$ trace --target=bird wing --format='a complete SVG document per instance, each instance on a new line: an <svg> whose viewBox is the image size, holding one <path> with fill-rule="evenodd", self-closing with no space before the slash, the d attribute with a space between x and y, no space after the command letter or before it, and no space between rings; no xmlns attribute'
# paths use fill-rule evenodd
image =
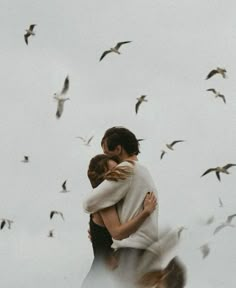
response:
<svg viewBox="0 0 236 288"><path fill-rule="evenodd" d="M124 41L122 42L118 42L115 47L116 51L117 50L124 44L126 44L131 42L133 41Z"/></svg>
<svg viewBox="0 0 236 288"><path fill-rule="evenodd" d="M59 213L63 220L64 220L64 217L62 212L59 212Z"/></svg>
<svg viewBox="0 0 236 288"><path fill-rule="evenodd" d="M230 223L232 219L236 216L236 214L233 214L227 217L227 222Z"/></svg>
<svg viewBox="0 0 236 288"><path fill-rule="evenodd" d="M24 35L25 42L28 46L28 40L29 34L27 33Z"/></svg>
<svg viewBox="0 0 236 288"><path fill-rule="evenodd" d="M138 101L135 106L135 111L137 115L138 111L138 110L141 103L141 101Z"/></svg>
<svg viewBox="0 0 236 288"><path fill-rule="evenodd" d="M206 222L207 226L208 225L212 224L214 220L214 216L211 216Z"/></svg>
<svg viewBox="0 0 236 288"><path fill-rule="evenodd" d="M175 140L177 141L173 141L170 145L172 148L176 143L183 142L184 142L184 140Z"/></svg>
<svg viewBox="0 0 236 288"><path fill-rule="evenodd" d="M56 116L58 118L60 118L62 114L64 107L64 101L60 101L60 99L58 102Z"/></svg>
<svg viewBox="0 0 236 288"><path fill-rule="evenodd" d="M204 258L209 254L210 250L208 244L205 244L200 247L202 254L203 258Z"/></svg>
<svg viewBox="0 0 236 288"><path fill-rule="evenodd" d="M50 214L50 219L52 219L52 218L55 213L55 211L51 211Z"/></svg>
<svg viewBox="0 0 236 288"><path fill-rule="evenodd" d="M161 154L160 158L161 160L166 152L164 150Z"/></svg>
<svg viewBox="0 0 236 288"><path fill-rule="evenodd" d="M219 181L221 181L220 176L220 171L219 173L217 170L216 175Z"/></svg>
<svg viewBox="0 0 236 288"><path fill-rule="evenodd" d="M85 138L84 138L80 136L76 137L80 139L84 142L86 142Z"/></svg>
<svg viewBox="0 0 236 288"><path fill-rule="evenodd" d="M112 52L111 50L106 50L106 52L105 50L101 56L99 61L100 61L108 54Z"/></svg>
<svg viewBox="0 0 236 288"><path fill-rule="evenodd" d="M218 72L218 71L214 69L215 70L210 71L206 78L206 80L210 78L214 75L220 72Z"/></svg>
<svg viewBox="0 0 236 288"><path fill-rule="evenodd" d="M226 102L226 100L224 95L220 94L219 93L219 98L220 96L225 104Z"/></svg>
<svg viewBox="0 0 236 288"><path fill-rule="evenodd" d="M210 91L214 93L215 94L216 94L216 90L214 88L210 88L205 91Z"/></svg>
<svg viewBox="0 0 236 288"><path fill-rule="evenodd" d="M67 180L65 180L62 185L62 187L65 191L66 189L66 184Z"/></svg>
<svg viewBox="0 0 236 288"><path fill-rule="evenodd" d="M213 171L215 171L215 168L210 168L204 172L201 176L201 177Z"/></svg>
<svg viewBox="0 0 236 288"><path fill-rule="evenodd" d="M3 229L6 223L5 219L4 221L3 219L1 223L0 229Z"/></svg>
<svg viewBox="0 0 236 288"><path fill-rule="evenodd" d="M9 229L11 229L11 224L14 222L11 220L7 220L8 228Z"/></svg>
<svg viewBox="0 0 236 288"><path fill-rule="evenodd" d="M33 30L36 25L37 24L31 24L29 28L30 31L34 31Z"/></svg>
<svg viewBox="0 0 236 288"><path fill-rule="evenodd" d="M93 138L95 136L92 136L88 139L87 144L88 146L89 144Z"/></svg>
<svg viewBox="0 0 236 288"><path fill-rule="evenodd" d="M64 94L68 91L69 87L69 76L67 76L64 82L63 88L62 89L61 94Z"/></svg>
<svg viewBox="0 0 236 288"><path fill-rule="evenodd" d="M224 166L223 165L223 169L229 169L231 167L236 166L236 164L232 164L230 163L228 164Z"/></svg>
<svg viewBox="0 0 236 288"><path fill-rule="evenodd" d="M224 223L220 225L216 227L216 228L213 233L214 234L218 233L219 231L225 227L225 224Z"/></svg>

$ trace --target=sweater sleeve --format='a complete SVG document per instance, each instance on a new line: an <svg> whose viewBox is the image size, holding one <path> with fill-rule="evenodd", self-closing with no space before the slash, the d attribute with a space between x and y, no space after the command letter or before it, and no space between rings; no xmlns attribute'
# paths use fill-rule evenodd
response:
<svg viewBox="0 0 236 288"><path fill-rule="evenodd" d="M124 198L129 190L131 181L132 181L132 177L130 176L123 180L114 181L106 180L102 182L99 186L94 189L93 190L89 197L87 197L83 203L83 207L86 213L94 213L100 210L114 205Z"/></svg>

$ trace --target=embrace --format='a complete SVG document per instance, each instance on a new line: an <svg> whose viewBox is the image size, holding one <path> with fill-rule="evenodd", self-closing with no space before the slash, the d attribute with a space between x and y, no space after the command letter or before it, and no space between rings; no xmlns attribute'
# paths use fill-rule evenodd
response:
<svg viewBox="0 0 236 288"><path fill-rule="evenodd" d="M177 232L172 232L160 239L158 235L158 208L157 191L153 180L147 168L138 161L139 147L139 142L134 134L129 130L123 127L112 127L106 131L102 139L101 144L104 154L100 154L91 159L88 170L88 174L93 190L83 203L85 211L90 214L90 234L94 255L94 259L90 270L83 283L82 288L104 287L106 285L112 285L109 287L124 287L131 288L136 287L149 288L183 288L186 282L185 269L176 257L171 260L165 268L161 268L161 259L168 249L172 249L178 241Z"/></svg>

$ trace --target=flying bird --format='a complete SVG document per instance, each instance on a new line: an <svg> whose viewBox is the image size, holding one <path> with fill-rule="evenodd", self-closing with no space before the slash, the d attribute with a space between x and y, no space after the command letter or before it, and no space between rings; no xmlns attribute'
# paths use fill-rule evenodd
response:
<svg viewBox="0 0 236 288"><path fill-rule="evenodd" d="M0 219L2 220L0 226L0 230L2 230L6 224L7 226L8 224L8 229L11 229L11 224L14 222L12 220L6 219Z"/></svg>
<svg viewBox="0 0 236 288"><path fill-rule="evenodd" d="M24 159L20 162L27 163L29 162L29 156L24 156Z"/></svg>
<svg viewBox="0 0 236 288"><path fill-rule="evenodd" d="M207 257L210 251L209 244L207 243L205 244L201 246L200 245L200 249L202 253L202 257L203 259Z"/></svg>
<svg viewBox="0 0 236 288"><path fill-rule="evenodd" d="M84 145L86 146L90 146L90 144L91 140L95 137L93 136L92 136L88 139L83 138L85 137L77 136L79 137L75 137L81 139Z"/></svg>
<svg viewBox="0 0 236 288"><path fill-rule="evenodd" d="M138 100L138 101L135 106L135 111L137 115L140 106L142 102L147 102L148 100L144 98L148 97L146 95L142 95L136 99Z"/></svg>
<svg viewBox="0 0 236 288"><path fill-rule="evenodd" d="M54 93L54 99L56 99L58 103L57 108L56 117L59 118L60 118L62 114L64 109L64 105L65 101L70 100L70 98L65 98L65 94L68 92L69 88L69 76L67 76L64 81L64 84L61 92L59 93Z"/></svg>
<svg viewBox="0 0 236 288"><path fill-rule="evenodd" d="M166 147L170 149L170 150L174 150L173 147L175 144L182 142L184 142L184 140L176 140L171 143L170 144L166 144Z"/></svg>
<svg viewBox="0 0 236 288"><path fill-rule="evenodd" d="M211 89L207 89L206 91L210 91L214 93L216 98L218 97L222 98L223 102L226 103L226 100L224 95L223 94L219 94L221 93L217 91L213 88L209 88Z"/></svg>
<svg viewBox="0 0 236 288"><path fill-rule="evenodd" d="M28 39L30 36L34 36L35 34L34 30L33 32L35 25L36 27L36 24L32 24L28 27L30 28L25 30L26 32L26 34L24 34L25 43L28 45Z"/></svg>
<svg viewBox="0 0 236 288"><path fill-rule="evenodd" d="M52 219L55 214L56 214L60 215L63 220L64 220L64 217L62 212L53 210L53 211L50 212L50 219Z"/></svg>
<svg viewBox="0 0 236 288"><path fill-rule="evenodd" d="M201 177L211 172L215 172L217 177L219 181L221 181L220 174L220 173L229 174L231 174L228 171L229 168L233 166L236 166L236 164L228 164L222 167L210 168L204 172L201 176Z"/></svg>
<svg viewBox="0 0 236 288"><path fill-rule="evenodd" d="M235 225L231 224L232 219L236 216L236 214L231 214L233 215L228 216L225 222L221 224L217 227L216 228L213 233L214 234L216 234L217 233L225 227L235 227Z"/></svg>
<svg viewBox="0 0 236 288"><path fill-rule="evenodd" d="M218 74L222 75L223 78L226 78L226 72L227 72L225 68L223 68L217 67L217 68L210 71L206 78L206 80L210 78L216 74Z"/></svg>
<svg viewBox="0 0 236 288"><path fill-rule="evenodd" d="M115 47L111 48L108 50L104 51L100 58L100 61L108 54L112 52L116 53L117 54L121 54L119 50L120 47L124 44L130 43L133 41L125 41L121 42L118 42Z"/></svg>
<svg viewBox="0 0 236 288"><path fill-rule="evenodd" d="M70 192L69 191L69 189L68 191L66 185L67 181L68 180L65 180L62 185L62 189L64 189L59 192L64 193Z"/></svg>

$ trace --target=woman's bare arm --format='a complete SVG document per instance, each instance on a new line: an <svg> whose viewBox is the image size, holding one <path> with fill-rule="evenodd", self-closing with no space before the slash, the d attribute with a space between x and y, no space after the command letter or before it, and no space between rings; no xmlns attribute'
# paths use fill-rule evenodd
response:
<svg viewBox="0 0 236 288"><path fill-rule="evenodd" d="M157 202L155 195L153 193L149 193L145 198L144 203L144 209L137 215L130 220L125 223L121 224L115 206L112 206L99 211L99 213L101 216L105 225L112 237L113 238L117 240L121 240L128 237L133 233L137 231L138 229L156 208Z"/></svg>

